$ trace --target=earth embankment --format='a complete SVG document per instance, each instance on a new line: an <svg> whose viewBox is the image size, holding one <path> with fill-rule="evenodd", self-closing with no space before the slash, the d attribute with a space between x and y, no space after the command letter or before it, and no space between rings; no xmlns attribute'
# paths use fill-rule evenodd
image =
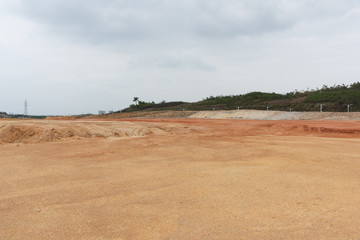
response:
<svg viewBox="0 0 360 240"><path fill-rule="evenodd" d="M90 115L81 119L146 119L179 118L183 118L214 119L230 119L265 120L360 120L360 112L302 112L290 111L292 112L278 111L250 110L243 109L241 110L226 110L204 111L145 111L121 113L117 113L102 115ZM69 120L69 117L48 117L49 120Z"/></svg>
<svg viewBox="0 0 360 240"><path fill-rule="evenodd" d="M113 122L109 121L105 122L93 121L60 121L44 120L42 121L36 120L14 121L8 120L10 121L0 121L0 143L29 143L50 142L89 138L106 138L115 137L119 138L124 137L144 137L142 136L176 133L183 132L187 130L180 126L164 125L160 123L154 123L138 122L134 123L130 122Z"/></svg>
<svg viewBox="0 0 360 240"><path fill-rule="evenodd" d="M224 111L220 110L218 111L200 111L193 114L188 117L191 118L198 118L221 119L243 119L266 120L360 120L360 112L299 112L295 112L273 111L251 110L236 110Z"/></svg>
<svg viewBox="0 0 360 240"><path fill-rule="evenodd" d="M331 137L360 137L360 127L358 121L340 121L336 122L330 121L303 120L305 121L287 120L276 121L264 120L228 119L211 119L217 117L227 118L228 116L214 114L210 112L199 117L210 119L191 118L192 119L173 119L169 118L163 119L107 119L106 121L99 119L67 120L4 120L0 121L0 143L36 143L66 141L94 138L112 138L143 137L153 135L162 135L185 134L196 131L201 133L205 128L208 131L214 131L214 134L219 133L218 127L228 128L229 125L232 129L232 134L245 135L261 135L265 134L294 136L297 135L304 135ZM233 129L233 126L241 126L240 129Z"/></svg>

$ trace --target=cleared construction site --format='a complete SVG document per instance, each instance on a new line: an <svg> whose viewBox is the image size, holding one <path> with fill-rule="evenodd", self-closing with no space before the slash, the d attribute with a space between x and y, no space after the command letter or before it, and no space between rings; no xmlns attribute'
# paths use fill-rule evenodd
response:
<svg viewBox="0 0 360 240"><path fill-rule="evenodd" d="M53 118L46 120L0 120L0 239L358 239L360 235L360 174L360 113L314 113L241 110L233 111L163 112L113 114L105 116L76 119Z"/></svg>

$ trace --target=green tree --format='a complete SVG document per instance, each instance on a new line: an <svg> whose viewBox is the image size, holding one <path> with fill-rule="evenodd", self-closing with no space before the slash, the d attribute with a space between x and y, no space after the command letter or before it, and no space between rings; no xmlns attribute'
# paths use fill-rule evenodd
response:
<svg viewBox="0 0 360 240"><path fill-rule="evenodd" d="M133 99L133 103L134 102L137 107L139 102L139 97L134 97Z"/></svg>

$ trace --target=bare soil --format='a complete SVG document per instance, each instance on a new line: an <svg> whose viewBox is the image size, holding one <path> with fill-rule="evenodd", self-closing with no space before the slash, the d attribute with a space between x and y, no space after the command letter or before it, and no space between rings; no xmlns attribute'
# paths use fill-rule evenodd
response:
<svg viewBox="0 0 360 240"><path fill-rule="evenodd" d="M103 115L90 115L83 118L88 119L95 119L93 118L102 119L117 119L138 118L144 118L148 119L155 118L186 118L197 112L198 111L139 111L135 112L129 112L115 113ZM57 119L62 119L62 117L61 117Z"/></svg>
<svg viewBox="0 0 360 240"><path fill-rule="evenodd" d="M242 120L174 119L127 119L121 120L78 120L60 121L42 120L0 121L0 239L228 239L360 239L360 121L288 121Z"/></svg>

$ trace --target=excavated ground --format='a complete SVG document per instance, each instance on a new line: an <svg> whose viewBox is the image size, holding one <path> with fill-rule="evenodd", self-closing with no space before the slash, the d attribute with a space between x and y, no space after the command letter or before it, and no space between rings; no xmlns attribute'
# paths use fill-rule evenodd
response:
<svg viewBox="0 0 360 240"><path fill-rule="evenodd" d="M84 117L87 119L107 119L146 118L146 119L153 118L181 118L204 119L234 119L257 120L355 120L360 121L360 112L312 112L280 111L272 111L240 109L241 110L226 110L204 111L143 111L124 113L117 113L102 115L92 115ZM59 119L68 120L72 118L74 119L77 117L48 117L48 119Z"/></svg>
<svg viewBox="0 0 360 240"><path fill-rule="evenodd" d="M105 122L91 121L54 121L46 120L38 121L34 120L16 121L2 120L4 121L0 121L0 143L32 143L45 142L62 141L78 139L91 138L132 137L141 137L156 134L156 135L167 134L174 134L186 132L189 130L181 126L170 124L149 124L144 122L135 124L131 122L111 122L110 120Z"/></svg>
<svg viewBox="0 0 360 240"><path fill-rule="evenodd" d="M360 121L282 121L248 120L166 119L123 120L51 121L22 120L18 121L2 120L0 126L0 239L256 239L360 239Z"/></svg>

